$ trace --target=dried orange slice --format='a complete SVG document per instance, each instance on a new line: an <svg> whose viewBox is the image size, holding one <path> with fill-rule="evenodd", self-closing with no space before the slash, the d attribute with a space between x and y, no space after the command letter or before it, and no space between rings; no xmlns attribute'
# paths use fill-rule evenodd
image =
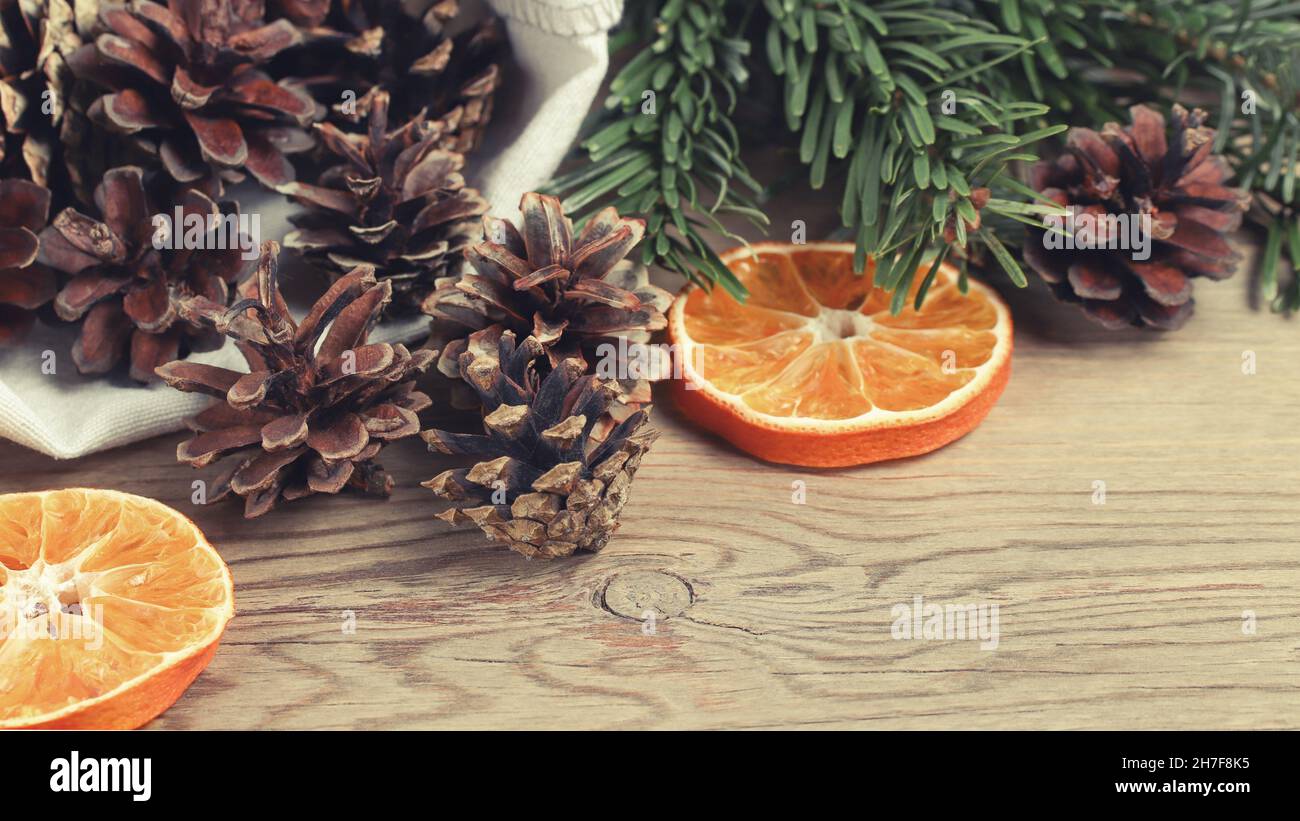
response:
<svg viewBox="0 0 1300 821"><path fill-rule="evenodd" d="M58 728L127 729L141 726L171 706L210 661L233 610L233 586L228 568L197 527L180 513L153 500L108 490L72 489L0 496L0 728Z"/></svg>
<svg viewBox="0 0 1300 821"><path fill-rule="evenodd" d="M919 313L910 307L892 316L887 293L873 286L874 264L860 276L853 271L853 245L837 243L795 244L761 243L723 253L722 259L751 293L743 305L717 287L710 292L689 284L670 308L668 329L682 370L672 389L679 404L692 419L751 454L773 462L816 467L840 467L916 455L936 449L966 434L983 420L1009 381L1013 328L1009 311L993 290L972 280L965 295L959 290L955 267L941 265ZM912 298L929 267L927 263L914 279Z"/></svg>

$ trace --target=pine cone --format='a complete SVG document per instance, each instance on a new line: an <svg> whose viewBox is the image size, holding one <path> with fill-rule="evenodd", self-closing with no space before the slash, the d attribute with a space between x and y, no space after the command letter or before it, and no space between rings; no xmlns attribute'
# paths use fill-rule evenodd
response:
<svg viewBox="0 0 1300 821"><path fill-rule="evenodd" d="M522 555L549 558L571 555L576 549L599 551L617 530L631 481L643 455L659 434L647 425L648 411L636 410L598 443L591 434L618 392L612 384L583 373L584 365L573 359L563 360L542 379L535 368L535 360L544 353L544 345L532 336L516 347L513 332L501 333L496 351L464 352L458 360L464 380L476 388L483 402L485 436L433 430L420 434L435 452L476 456L484 460L472 467L445 471L423 485L455 505L437 516L453 524L471 520L493 540L503 541Z"/></svg>
<svg viewBox="0 0 1300 821"><path fill-rule="evenodd" d="M73 13L71 0L41 0L37 2L3 0L0 4L0 118L4 131L4 140L0 141L0 164L7 168L22 164L26 175L39 185L50 188L52 178L58 176L58 136L72 79L66 60L82 43L78 22Z"/></svg>
<svg viewBox="0 0 1300 821"><path fill-rule="evenodd" d="M99 20L106 32L71 55L70 65L78 77L114 91L96 99L86 112L91 120L116 133L130 135L142 152L158 157L174 180L198 186L217 196L223 181L239 182L245 169L265 185L274 186L293 180L294 171L285 154L311 149L313 142L304 127L314 119L317 109L310 97L284 83L276 83L259 68L279 53L301 42L302 34L288 19L264 23L262 3L255 0L171 0L168 6L145 0L126 5L103 5Z"/></svg>
<svg viewBox="0 0 1300 821"><path fill-rule="evenodd" d="M209 503L233 492L245 498L245 517L265 515L280 499L293 500L317 493L336 493L349 486L371 495L389 496L394 482L375 460L385 443L416 434L420 430L416 413L431 404L428 396L414 389L416 376L433 361L434 352L381 343L366 344L367 336L391 296L391 284L375 280L372 269L361 267L334 283L310 310L300 325L294 322L279 292L276 274L278 244L264 243L252 296L229 308L198 296L183 302L181 313L234 339L248 363L249 374L180 360L158 368L158 374L175 389L210 394L220 399L189 422L198 435L178 446L178 460L199 468L229 456L231 460L209 490Z"/></svg>
<svg viewBox="0 0 1300 821"><path fill-rule="evenodd" d="M464 247L481 239L480 218L489 206L476 190L467 187L460 172L465 160L460 154L438 148L442 129L420 115L392 132L387 131L388 95L382 91L372 96L367 135L349 135L327 122L318 126L326 147L345 162L322 173L320 186L294 182L279 189L311 207L308 212L291 218L298 229L285 237L286 247L297 249L336 277L362 264L372 265L380 278L390 281L394 290L393 313L413 314L433 291L438 279L460 269Z"/></svg>
<svg viewBox="0 0 1300 821"><path fill-rule="evenodd" d="M202 217L208 231L200 242L185 241L202 249L161 250L155 246L157 224L140 168L128 166L110 170L95 190L94 198L103 221L67 207L41 234L40 260L54 269L72 276L55 297L54 308L61 320L81 322L81 329L71 356L81 374L104 374L114 368L129 348L130 376L140 382L155 381L154 368L193 351L210 350L220 345L220 335L178 320L178 300L197 294L217 304L227 304L229 290L251 267L239 248L250 240L229 235L228 227L239 224L237 209L232 202L219 205L198 191L186 190L178 203L186 217ZM183 225L171 228L179 234ZM175 211L164 212L169 219Z"/></svg>
<svg viewBox="0 0 1300 821"><path fill-rule="evenodd" d="M447 30L461 23L457 0L280 0L277 10L305 30L306 46L294 55L291 71L318 101L330 107L332 121L350 130L361 123L370 108L371 98L381 91L390 95L393 120L404 122L424 113L442 126L439 146L466 154L478 145L491 116L493 96L498 86L504 38L495 17L452 37Z"/></svg>
<svg viewBox="0 0 1300 821"><path fill-rule="evenodd" d="M446 341L438 370L451 378L459 375L459 355L478 344L478 339L467 332L493 328L486 343L490 348L501 329L512 330L518 337L533 336L543 345L553 366L565 359L578 359L585 367L595 348L602 342L616 342L621 337L632 343L648 343L652 331L666 327L665 311L672 302L672 294L649 283L647 268L624 258L644 235L645 222L621 217L610 207L593 216L575 239L557 198L530 192L522 198L523 234L507 221L485 217L484 228L490 240L471 247L465 254L472 269L458 277L444 279L422 309L439 321L436 331ZM623 385L629 404L649 402L649 385L644 379L628 379ZM626 368L613 369L620 378L629 376Z"/></svg>
<svg viewBox="0 0 1300 821"><path fill-rule="evenodd" d="M1107 237L1105 222L1096 222L1095 217L1150 217L1150 259L1136 260L1132 250L1050 247L1061 237L1046 231L1030 230L1024 249L1025 261L1048 282L1058 299L1081 303L1086 315L1110 329L1133 325L1173 330L1181 326L1193 312L1191 277L1222 279L1232 276L1240 259L1224 235L1238 228L1250 198L1246 191L1224 185L1233 173L1225 157L1213 153L1215 130L1204 126L1207 114L1199 109L1189 112L1175 104L1169 135L1164 117L1149 107L1133 106L1131 126L1108 123L1100 133L1084 128L1072 128L1067 138L1068 150L1053 162L1037 163L1032 172L1032 186L1062 206L1072 206L1098 226L1097 238Z"/></svg>
<svg viewBox="0 0 1300 821"><path fill-rule="evenodd" d="M51 196L48 190L30 181L19 179L0 180L0 345L12 344L24 337L34 323L36 311L53 299L58 290L57 276L50 268L38 261L40 241L37 232L44 227L48 218Z"/></svg>

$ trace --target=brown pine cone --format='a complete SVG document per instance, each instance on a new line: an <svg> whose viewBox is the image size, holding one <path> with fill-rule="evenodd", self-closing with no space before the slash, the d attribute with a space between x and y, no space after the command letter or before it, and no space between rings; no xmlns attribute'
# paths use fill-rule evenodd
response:
<svg viewBox="0 0 1300 821"><path fill-rule="evenodd" d="M178 459L198 468L228 457L230 461L209 489L209 503L233 492L245 498L245 517L263 516L282 499L293 500L317 493L338 493L347 486L379 497L390 495L393 481L375 460L385 443L419 433L418 412L430 404L429 397L415 389L415 379L433 360L434 352L381 343L367 344L367 336L392 294L391 284L376 281L370 268L359 268L333 284L298 324L293 320L279 292L276 273L278 244L264 243L252 295L229 308L196 295L181 305L182 314L235 340L249 367L248 374L180 360L158 368L158 373L172 388L213 395L220 400L189 421L197 436L178 446Z"/></svg>
<svg viewBox="0 0 1300 821"><path fill-rule="evenodd" d="M4 139L0 141L0 167L23 174L41 186L52 187L52 177L62 177L57 164L59 154L58 135L72 81L66 59L82 42L71 0L43 0L39 2L17 2L8 0L0 4L0 119Z"/></svg>
<svg viewBox="0 0 1300 821"><path fill-rule="evenodd" d="M186 216L202 217L208 233L196 244L202 249L161 250L155 246L157 224L140 168L128 166L109 170L93 195L102 220L68 207L41 234L40 261L72 277L54 299L54 309L62 320L81 323L80 333L72 351L73 360L82 374L106 374L129 352L130 376L138 382L155 381L154 368L195 351L210 350L220 345L220 336L209 330L190 325L179 317L177 301L197 294L216 304L228 304L229 289L252 268L237 243L225 235L225 226L239 224L234 204L218 204L196 190L185 190L178 204ZM164 213L172 219L174 209Z"/></svg>
<svg viewBox="0 0 1300 821"><path fill-rule="evenodd" d="M381 91L391 96L392 119L401 123L423 114L441 126L440 146L466 154L480 143L492 112L493 96L498 86L505 39L495 17L453 36L449 30L463 24L460 5L456 0L281 0L272 7L305 30L306 46L293 55L292 66L285 69L320 102L329 107L331 120L350 131L363 122L373 96Z"/></svg>
<svg viewBox="0 0 1300 821"><path fill-rule="evenodd" d="M489 240L469 248L466 254L471 270L443 281L422 308L436 319L435 334L445 342L438 370L451 378L459 377L459 355L472 348L493 348L503 329L513 331L517 338L533 336L543 345L552 366L565 359L576 359L587 368L601 343L611 343L616 352L628 348L617 344L621 337L629 343L648 343L652 332L666 327L665 311L672 302L672 294L649 283L647 268L624 258L644 235L644 221L620 217L612 207L593 215L575 239L572 226L555 197L530 192L522 198L523 232L507 221L485 217L484 228ZM631 377L621 365L610 370L624 382L625 402L633 405L650 401L648 381Z"/></svg>
<svg viewBox="0 0 1300 821"><path fill-rule="evenodd" d="M34 324L36 311L53 299L58 290L57 274L38 260L40 243L38 235L47 222L51 197L47 189L26 179L0 179L0 345L12 344L22 339Z"/></svg>
<svg viewBox="0 0 1300 821"><path fill-rule="evenodd" d="M478 457L481 461L472 467L445 471L423 484L455 505L437 516L450 523L473 522L492 540L502 541L526 557L564 557L578 550L598 551L605 546L619 526L618 519L642 456L659 434L648 425L648 410L638 410L612 428L601 441L593 435L618 392L614 384L583 373L584 367L578 360L563 359L543 379L534 366L545 350L541 342L531 336L516 348L514 333L504 332L495 351L463 352L458 359L463 378L478 391L484 408L484 436L433 430L420 434L435 452Z"/></svg>
<svg viewBox="0 0 1300 821"><path fill-rule="evenodd" d="M1058 299L1080 303L1086 315L1110 329L1132 325L1171 330L1180 327L1193 313L1192 277L1223 279L1232 276L1240 259L1225 235L1238 228L1250 199L1248 192L1225 185L1233 173L1225 157L1212 153L1215 130L1204 126L1207 114L1199 109L1190 112L1175 104L1170 129L1162 115L1145 105L1131 108L1132 125L1107 124L1100 133L1084 128L1072 128L1067 139L1068 151L1054 161L1038 163L1032 170L1032 186L1061 206L1072 207L1095 227L1098 240L1112 236L1104 217L1125 220L1146 216L1150 218L1149 259L1137 259L1133 249L1056 247L1064 237L1049 231L1030 230L1024 249L1024 260L1048 282Z"/></svg>
<svg viewBox="0 0 1300 821"><path fill-rule="evenodd" d="M463 155L439 148L443 129L419 115L395 130L388 131L388 94L380 91L371 97L367 135L348 135L329 123L318 125L325 147L344 161L321 174L321 186L294 182L279 189L309 206L310 211L290 217L298 229L284 238L286 247L296 249L336 277L360 265L373 265L377 276L392 283L395 296L390 310L396 314L415 314L441 278L461 269L464 248L481 239L480 219L489 206L474 188L468 188L460 171L464 164Z"/></svg>
<svg viewBox="0 0 1300 821"><path fill-rule="evenodd" d="M285 83L276 83L260 68L282 51L300 43L303 35L288 19L265 23L261 3L244 0L171 0L168 6L145 0L125 5L102 5L99 22L106 32L73 53L69 63L77 77L111 90L91 104L86 114L95 122L116 133L130 135L142 151L157 158L176 181L200 186L213 195L220 194L222 181L240 181L245 170L269 187L291 181L295 173L285 154L310 149L313 143L305 127L315 118L317 106L307 95Z"/></svg>

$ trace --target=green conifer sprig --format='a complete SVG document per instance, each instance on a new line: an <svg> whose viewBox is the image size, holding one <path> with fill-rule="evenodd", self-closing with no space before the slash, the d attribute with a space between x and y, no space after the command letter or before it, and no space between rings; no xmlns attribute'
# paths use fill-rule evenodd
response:
<svg viewBox="0 0 1300 821"><path fill-rule="evenodd" d="M937 270L954 246L964 274L966 261L986 249L1017 286L1027 283L1022 270L994 233L981 227L991 213L1022 221L1053 209L1025 200L1026 191L1006 174L1009 161L1035 159L1032 144L1064 131L1064 126L1034 126L1051 109L1043 104L1015 102L982 80L998 79L993 69L1033 49L1033 41L1000 33L990 23L918 0L890 0L880 3L767 0L766 54L771 72L784 79L783 104L785 124L797 135L800 160L809 166L811 188L821 189L829 178L844 180L840 212L844 226L856 233L856 265L861 270L868 254L877 260L875 283L894 293L894 311L902 309L922 259L935 257L913 300L919 307Z"/></svg>
<svg viewBox="0 0 1300 821"><path fill-rule="evenodd" d="M735 35L735 19L728 20L725 0L669 0L656 9L653 3L629 9L623 36L637 44L637 51L614 77L605 104L607 111L580 145L590 163L553 180L549 190L562 195L565 213L576 213L580 221L599 208L612 203L621 213L640 216L647 220L647 239L642 245L643 262L659 264L708 285L715 282L742 299L746 291L700 235L703 229L734 237L718 218L723 214L739 214L764 227L768 220L755 198L763 191L740 158L741 140L731 116L748 78L749 43Z"/></svg>
<svg viewBox="0 0 1300 821"><path fill-rule="evenodd" d="M735 211L762 225L761 189L740 160L741 141L732 120L736 96L771 84L747 81L760 72L782 90L772 115L788 132L813 186L841 185L841 218L857 239L859 263L867 253L877 257L877 282L895 290L894 309L901 309L920 261L946 258L994 260L1017 285L1025 282L1012 250L1022 235L1016 223L1036 223L1052 208L1014 176L1014 163L1035 160L1035 144L1077 124L1095 128L1110 120L1124 120L1129 104L1187 102L1215 111L1221 145L1256 198L1250 216L1266 237L1257 272L1263 295L1278 309L1300 310L1300 277L1279 285L1281 260L1300 263L1300 200L1296 178L1300 147L1300 2L1285 0L861 0L648 0L633 7L621 36L639 50L615 78L607 115L582 146L592 164L557 180L570 205L586 212L608 202L649 219L652 239L642 248L646 260L741 291L698 234L698 229L720 230L715 215ZM648 118L641 107L645 90L668 94L670 104ZM1244 91L1254 103L1249 115L1242 106Z"/></svg>

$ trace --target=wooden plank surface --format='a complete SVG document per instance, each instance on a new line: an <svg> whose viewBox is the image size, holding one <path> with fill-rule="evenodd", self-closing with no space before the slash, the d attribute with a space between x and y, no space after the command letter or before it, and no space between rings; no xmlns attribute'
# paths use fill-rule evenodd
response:
<svg viewBox="0 0 1300 821"><path fill-rule="evenodd" d="M664 434L639 471L619 535L603 553L547 563L527 560L432 518L440 506L418 483L447 465L413 440L387 448L383 461L402 483L389 502L319 497L285 506L264 520L243 521L237 504L195 508L189 500L194 472L173 460L180 434L62 464L7 443L0 444L0 492L73 486L111 487L156 498L192 515L229 562L236 582L238 612L212 665L155 728L827 728L1244 728L1300 726L1300 558L1295 536L1300 498L1300 336L1293 321L1249 313L1242 281L1197 285L1198 314L1184 331L1169 336L1101 332L1036 289L1009 295L1017 321L1013 380L982 427L946 449L920 458L852 470L812 471L759 463L695 429L664 401L655 414ZM938 605L998 605L1000 635L997 649L981 649L979 640L902 640L893 637L894 608L918 597ZM1242 373L1246 351L1254 351L1257 373ZM793 503L796 480L806 483L806 503ZM1105 482L1105 504L1096 504L1095 482Z"/></svg>

